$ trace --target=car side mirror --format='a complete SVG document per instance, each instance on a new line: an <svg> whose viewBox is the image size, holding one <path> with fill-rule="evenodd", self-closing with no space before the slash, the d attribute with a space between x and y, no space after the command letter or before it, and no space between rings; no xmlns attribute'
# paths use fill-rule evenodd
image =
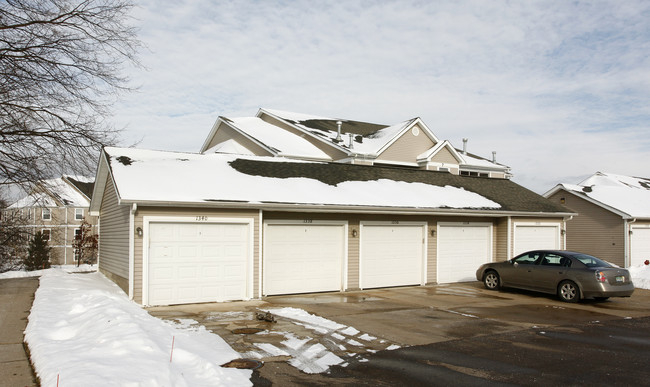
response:
<svg viewBox="0 0 650 387"><path fill-rule="evenodd" d="M517 267L519 265L518 262L511 261L514 267Z"/></svg>

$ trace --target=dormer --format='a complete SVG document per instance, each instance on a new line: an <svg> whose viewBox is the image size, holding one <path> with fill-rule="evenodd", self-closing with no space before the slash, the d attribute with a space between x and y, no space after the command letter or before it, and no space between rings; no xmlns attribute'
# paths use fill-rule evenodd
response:
<svg viewBox="0 0 650 387"><path fill-rule="evenodd" d="M464 159L452 145L449 141L445 140L440 142L425 152L417 156L417 162L420 168L430 170L450 172L450 173L458 175L460 171L460 165L464 164Z"/></svg>

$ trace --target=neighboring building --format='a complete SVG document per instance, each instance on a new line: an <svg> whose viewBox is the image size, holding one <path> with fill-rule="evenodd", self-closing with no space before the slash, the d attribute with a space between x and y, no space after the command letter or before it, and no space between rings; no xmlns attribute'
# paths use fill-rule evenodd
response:
<svg viewBox="0 0 650 387"><path fill-rule="evenodd" d="M439 140L419 118L391 126L302 115L261 109L256 117L218 119L199 154L116 148L106 148L101 154L90 211L101 220L99 269L118 284L139 304L156 305L249 299L270 295L363 289L396 286L473 281L476 269L484 262L505 259L532 248L563 248L564 220L573 213L510 181L509 167L453 148L449 142Z"/></svg>
<svg viewBox="0 0 650 387"><path fill-rule="evenodd" d="M11 205L5 210L4 219L5 221L10 215L16 224L28 231L28 236L40 231L48 241L51 248L51 264L77 264L74 248L72 244L75 237L80 231L79 227L84 219L95 228L97 224L97 217L88 214L93 187L93 178L74 176L64 176L57 179L44 180L36 183L27 195Z"/></svg>
<svg viewBox="0 0 650 387"><path fill-rule="evenodd" d="M564 206L577 214L567 221L566 236L567 248L597 256L618 265L626 267L639 265L650 258L650 179L598 172L578 184L559 184L543 195L554 202Z"/></svg>

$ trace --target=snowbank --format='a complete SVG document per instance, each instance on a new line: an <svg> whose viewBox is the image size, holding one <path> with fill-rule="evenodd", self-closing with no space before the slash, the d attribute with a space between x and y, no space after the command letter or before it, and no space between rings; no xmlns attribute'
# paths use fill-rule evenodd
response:
<svg viewBox="0 0 650 387"><path fill-rule="evenodd" d="M635 286L635 288L650 289L650 265L637 265L639 266L629 267L628 269L630 273L633 282Z"/></svg>
<svg viewBox="0 0 650 387"><path fill-rule="evenodd" d="M101 273L79 274L69 274L60 269L43 270L25 334L25 340L28 344L36 371L44 386L56 386L58 377L59 385L70 386L90 386L94 385L111 386L249 386L251 371L219 367L224 363L240 357L223 339L201 327L190 328L155 318L127 298L119 287L104 277Z"/></svg>

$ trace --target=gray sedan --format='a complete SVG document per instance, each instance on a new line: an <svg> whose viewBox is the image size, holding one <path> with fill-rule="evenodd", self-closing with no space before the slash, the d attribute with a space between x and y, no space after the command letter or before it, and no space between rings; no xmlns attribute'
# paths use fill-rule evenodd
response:
<svg viewBox="0 0 650 387"><path fill-rule="evenodd" d="M476 272L477 280L482 281L487 289L496 290L502 287L511 287L558 295L561 300L568 302L577 302L583 298L592 298L604 300L610 297L629 297L635 290L628 271L589 255L570 251L546 250L528 251L508 261L483 264Z"/></svg>

